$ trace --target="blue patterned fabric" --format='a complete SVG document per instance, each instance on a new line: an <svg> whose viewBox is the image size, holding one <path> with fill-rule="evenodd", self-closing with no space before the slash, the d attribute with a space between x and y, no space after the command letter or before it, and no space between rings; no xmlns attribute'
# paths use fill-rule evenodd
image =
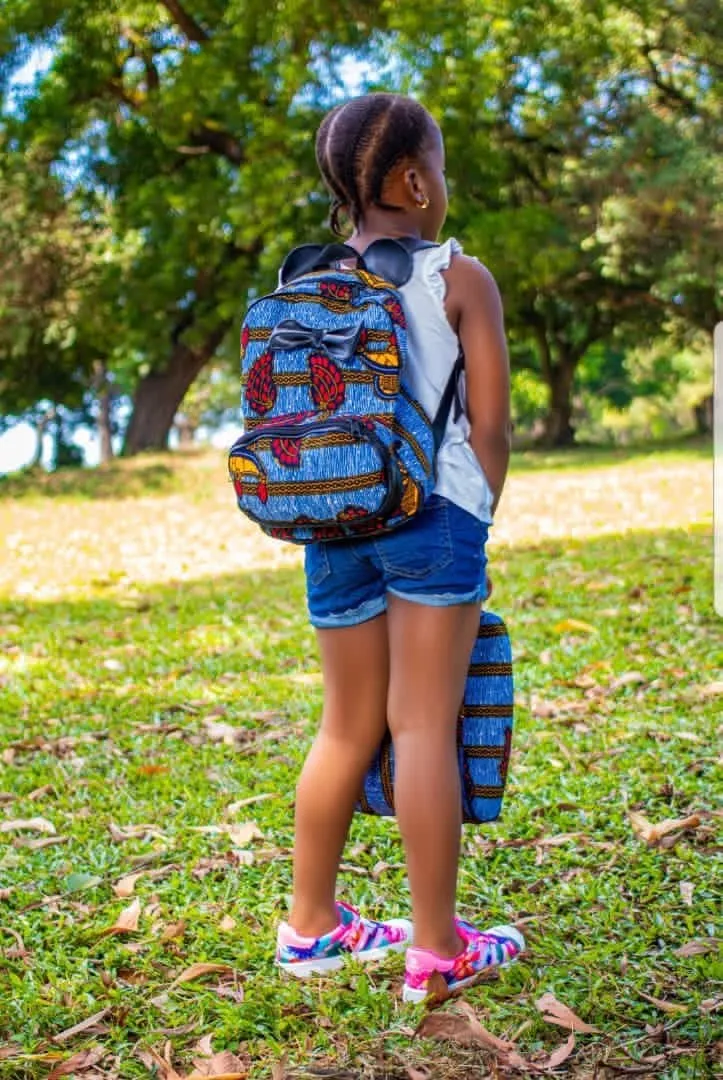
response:
<svg viewBox="0 0 723 1080"><path fill-rule="evenodd" d="M496 820L500 814L510 755L513 717L513 678L510 640L503 619L487 610L481 616L479 634L472 654L458 726L458 750L464 820L473 824ZM358 810L382 816L393 816L394 747L387 733L367 774Z"/></svg>
<svg viewBox="0 0 723 1080"><path fill-rule="evenodd" d="M372 535L404 523L420 509L433 489L435 445L431 422L406 385L407 345L406 324L398 291L386 281L360 269L306 274L251 305L241 331L244 431L229 454L229 469L240 509L272 536L298 543Z"/></svg>

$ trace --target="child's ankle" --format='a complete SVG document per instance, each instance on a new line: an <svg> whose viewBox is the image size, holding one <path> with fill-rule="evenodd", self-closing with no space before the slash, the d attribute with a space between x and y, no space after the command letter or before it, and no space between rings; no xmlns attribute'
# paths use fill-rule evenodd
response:
<svg viewBox="0 0 723 1080"><path fill-rule="evenodd" d="M306 909L296 903L292 907L287 921L289 926L301 937L310 938L320 938L330 933L339 925L339 915L335 904L331 908L317 909Z"/></svg>
<svg viewBox="0 0 723 1080"><path fill-rule="evenodd" d="M455 931L449 935L419 935L415 927L414 942L414 947L431 952L443 959L451 960L458 956L465 948L465 944Z"/></svg>

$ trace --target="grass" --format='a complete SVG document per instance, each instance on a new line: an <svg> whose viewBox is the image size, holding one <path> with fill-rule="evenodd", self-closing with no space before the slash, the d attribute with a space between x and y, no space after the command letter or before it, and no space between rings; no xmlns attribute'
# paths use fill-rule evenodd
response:
<svg viewBox="0 0 723 1080"><path fill-rule="evenodd" d="M319 715L321 691L315 642L304 616L303 581L294 553L275 558L227 512L227 548L214 547L227 490L210 458L185 462L185 490L119 495L84 509L72 494L0 511L11 568L0 590L0 1077L38 1079L72 1056L81 1076L147 1077L141 1054L171 1044L174 1065L184 1077L199 1058L198 1041L212 1034L214 1051L230 1049L250 1079L287 1074L403 1080L415 1075L467 1079L506 1074L483 1049L412 1036L422 1012L400 1002L402 960L319 984L282 983L272 967L274 927L290 890L293 784ZM581 1079L625 1074L692 1080L714 1076L721 1041L720 868L720 718L723 633L712 607L711 537L705 508L684 498L659 459L623 467L652 499L634 531L621 532L614 501L619 485L618 466L589 475L601 513L597 536L556 536L553 519L567 474L538 470L526 496L539 536L510 517L493 552L494 604L510 623L516 654L516 727L511 775L502 819L496 826L465 830L459 908L468 917L523 922L530 951L516 966L465 995L487 1030L516 1042L527 1062L564 1041L568 1033L544 1021L534 1003L548 991L599 1030L581 1035L562 1070ZM358 817L345 858L340 891L372 914L407 912L409 899L395 823ZM632 829L635 812L654 822L697 814L698 823L649 845ZM706 466L690 456L682 488L689 494ZM137 930L108 931L136 900ZM200 962L223 967L179 983L178 976ZM76 1056L94 1048L106 1051L98 1065ZM261 835L229 831L228 826L253 824ZM143 869L130 894L120 880ZM82 547L77 565L67 553L74 545ZM65 1034L94 1015L90 1028ZM206 535L215 557L203 560ZM701 951L676 951L695 940ZM145 553L133 560L122 544ZM73 577L83 559L91 570Z"/></svg>

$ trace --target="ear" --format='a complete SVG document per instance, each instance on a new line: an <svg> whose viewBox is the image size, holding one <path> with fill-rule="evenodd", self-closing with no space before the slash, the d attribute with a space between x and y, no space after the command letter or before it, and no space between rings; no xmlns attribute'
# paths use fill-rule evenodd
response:
<svg viewBox="0 0 723 1080"><path fill-rule="evenodd" d="M423 184L418 168L414 166L410 166L404 170L403 178L404 182L405 193L411 202L416 207L421 207L428 203L428 197Z"/></svg>

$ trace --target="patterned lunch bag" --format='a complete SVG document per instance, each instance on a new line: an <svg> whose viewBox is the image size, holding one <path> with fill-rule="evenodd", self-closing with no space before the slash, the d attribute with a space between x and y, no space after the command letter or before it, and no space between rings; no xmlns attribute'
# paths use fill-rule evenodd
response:
<svg viewBox="0 0 723 1080"><path fill-rule="evenodd" d="M405 371L408 359L406 324L399 289L413 273L412 252L425 243L385 239L373 243L362 256L344 244L310 245L294 250L283 265L278 290L255 301L247 311L241 334L244 432L229 452L229 470L240 509L270 536L298 543L374 535L405 523L420 510L435 484L434 462L455 396L462 358L455 364L435 417L430 418L410 390Z"/></svg>
<svg viewBox="0 0 723 1080"><path fill-rule="evenodd" d="M476 643L472 655L457 730L459 768L462 788L463 820L468 823L491 822L499 817L507 776L511 746L513 715L513 678L510 640L504 623L500 617L490 612L483 611ZM388 731L367 774L357 809L364 813L386 816L394 816L394 748Z"/></svg>

